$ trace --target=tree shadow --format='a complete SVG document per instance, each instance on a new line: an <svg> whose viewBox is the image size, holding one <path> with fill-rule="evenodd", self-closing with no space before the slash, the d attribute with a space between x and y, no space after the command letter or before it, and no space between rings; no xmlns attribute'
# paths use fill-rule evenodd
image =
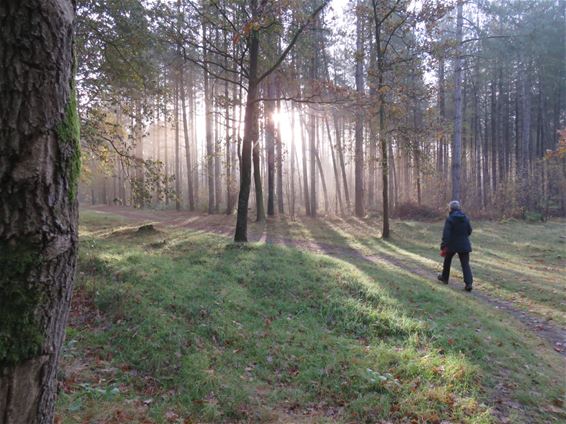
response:
<svg viewBox="0 0 566 424"><path fill-rule="evenodd" d="M411 398L413 391L390 393L366 377L369 369L393 375L398 372L411 381L416 374L426 383L414 390L425 393L429 384L450 384L423 367L430 361L438 367L458 363L475 370L485 367L488 359L505 355L509 351L489 343L477 329L498 337L503 347L524 342L497 314L465 295L415 274L399 260L388 260L381 250L392 256L400 253L388 243L380 245L380 256L374 258L361 254L353 240L324 221L319 221L314 232L306 225L300 230L309 233L305 240L291 240L295 233L290 223L283 223L281 232L265 230L267 244L253 243L249 245L227 244L221 239L211 240L213 249L196 249L192 234L171 248L172 262L167 278L159 279L160 284L166 284L166 302L156 296L158 306L184 318L194 347L204 340L206 351L194 353L206 357L205 364L224 365L226 369L237 369L237 373L212 378L204 368L194 375L209 382L202 386L208 390L214 390L221 402L225 399L223 384L237 382L251 392L259 384L275 387L281 398L307 407L324 401L333 407L342 407L361 398L372 408L386 412L402 395ZM519 353L513 366L522 367L534 360ZM164 351L170 356L176 354L177 335L171 335L171 345ZM459 395L479 401L478 394L462 389ZM248 401L264 406L277 401L252 398ZM147 291L154 291L153 275ZM313 250L334 258L310 254ZM367 240L365 248L375 248ZM240 376L253 379L240 382ZM189 288L184 280L193 280Z"/></svg>

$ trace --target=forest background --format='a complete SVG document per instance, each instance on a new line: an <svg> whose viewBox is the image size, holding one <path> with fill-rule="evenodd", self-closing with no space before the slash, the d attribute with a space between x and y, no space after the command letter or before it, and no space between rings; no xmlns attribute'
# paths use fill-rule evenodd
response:
<svg viewBox="0 0 566 424"><path fill-rule="evenodd" d="M566 213L565 116L565 10L563 1L482 1L463 3L440 1L252 1L167 1L79 1L77 25L78 84L84 169L80 198L83 202L194 210L231 214L238 210L237 240L246 240L247 199L258 222L272 215L376 215L383 219L382 235L388 236L390 214L401 217L436 217L450 199L458 198L475 217L519 217L535 220Z"/></svg>

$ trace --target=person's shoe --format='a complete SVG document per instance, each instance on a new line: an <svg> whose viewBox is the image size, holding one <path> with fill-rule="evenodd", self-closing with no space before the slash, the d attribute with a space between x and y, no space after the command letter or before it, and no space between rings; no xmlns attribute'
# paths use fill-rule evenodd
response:
<svg viewBox="0 0 566 424"><path fill-rule="evenodd" d="M470 284L466 284L465 287L465 291L470 292L472 291L472 285Z"/></svg>
<svg viewBox="0 0 566 424"><path fill-rule="evenodd" d="M443 278L442 274L439 274L437 277L437 279L445 284L448 284L448 280Z"/></svg>

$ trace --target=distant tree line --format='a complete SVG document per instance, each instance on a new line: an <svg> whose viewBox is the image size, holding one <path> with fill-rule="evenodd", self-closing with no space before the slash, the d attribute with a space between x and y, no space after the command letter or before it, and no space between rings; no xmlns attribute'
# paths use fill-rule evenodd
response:
<svg viewBox="0 0 566 424"><path fill-rule="evenodd" d="M559 129L566 127L565 100L565 11L563 0L547 0L530 3L500 0L468 2L428 1L417 4L404 0L359 0L349 2L343 17L332 10L333 2L321 0L303 2L182 0L146 3L139 0L80 1L77 32L79 63L78 81L87 172L81 192L82 200L145 207L174 208L238 215L236 240L245 240L249 199L257 221L273 215L377 214L383 218L383 237L389 235L389 215L407 208L440 209L452 198L459 198L469 210L488 216L544 216L566 213L566 165L559 155Z"/></svg>

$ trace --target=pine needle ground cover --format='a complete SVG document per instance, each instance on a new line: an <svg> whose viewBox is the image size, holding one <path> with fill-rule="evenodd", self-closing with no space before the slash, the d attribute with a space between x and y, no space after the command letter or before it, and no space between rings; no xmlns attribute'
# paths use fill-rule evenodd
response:
<svg viewBox="0 0 566 424"><path fill-rule="evenodd" d="M509 422L559 422L563 417L563 359L499 311L472 298L389 263L380 266L361 257L332 257L290 247L262 244L234 245L225 237L197 231L162 227L141 229L122 217L85 211L82 215L79 275L62 359L58 419L61 423L272 422L449 422L486 423L498 421L498 408L503 409ZM420 256L426 234L408 229L405 242L392 241L392 246ZM358 239L337 228L328 241L348 245L362 242L368 250L375 250L381 242L374 238ZM503 406L493 400L504 392Z"/></svg>

